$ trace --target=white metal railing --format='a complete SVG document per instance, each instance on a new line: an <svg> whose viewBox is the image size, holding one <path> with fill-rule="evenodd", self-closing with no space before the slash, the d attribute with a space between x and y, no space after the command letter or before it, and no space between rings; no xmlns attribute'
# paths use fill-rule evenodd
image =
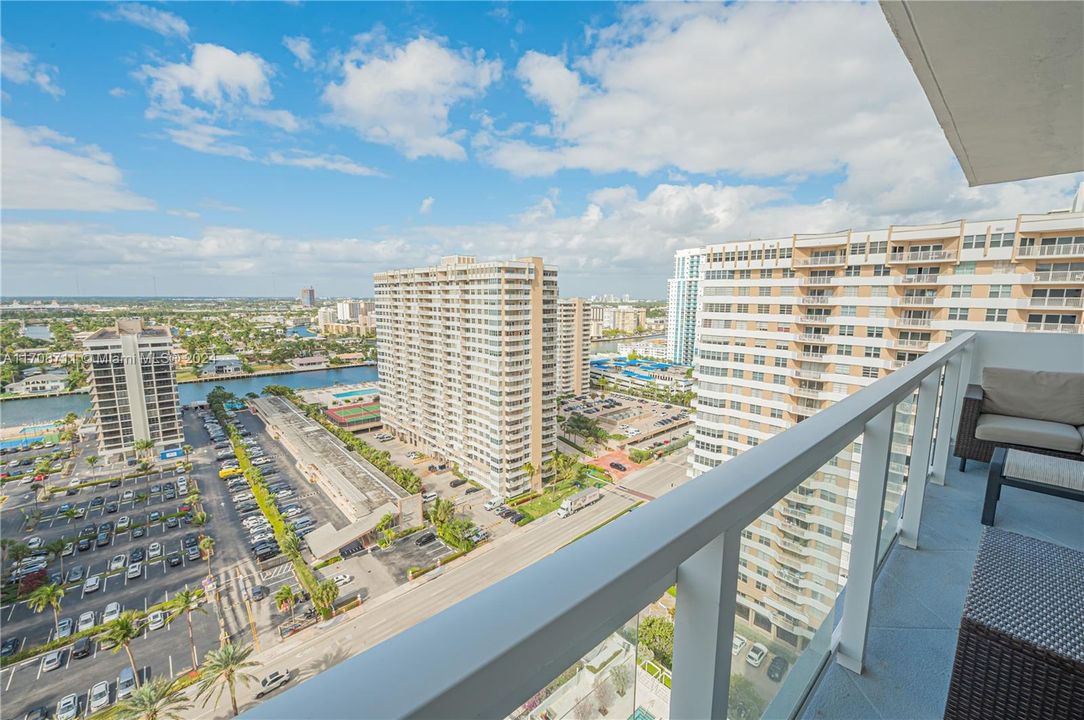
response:
<svg viewBox="0 0 1084 720"><path fill-rule="evenodd" d="M820 352L815 352L803 351L798 353L798 357L804 360L809 360L827 362L826 357L826 353Z"/></svg>
<svg viewBox="0 0 1084 720"><path fill-rule="evenodd" d="M799 339L803 341L825 343L831 342L828 339L828 334L822 334L805 332L799 335Z"/></svg>
<svg viewBox="0 0 1084 720"><path fill-rule="evenodd" d="M1025 327L1026 331L1031 332L1049 332L1072 333L1079 333L1081 329L1081 324L1076 324L1045 322L1028 322Z"/></svg>
<svg viewBox="0 0 1084 720"><path fill-rule="evenodd" d="M796 267L809 267L835 265L840 265L845 263L845 255L833 255L825 256L813 257L798 261L793 265Z"/></svg>
<svg viewBox="0 0 1084 720"><path fill-rule="evenodd" d="M823 371L801 368L794 371L794 376L803 379L818 380L822 378L824 374Z"/></svg>
<svg viewBox="0 0 1084 720"><path fill-rule="evenodd" d="M890 341L893 346L901 348L924 350L929 347L930 341L926 340L897 339Z"/></svg>
<svg viewBox="0 0 1084 720"><path fill-rule="evenodd" d="M1038 257L1061 256L1084 256L1084 243L1067 243L1069 244L1046 245L1023 247L1018 248L1017 255L1021 257Z"/></svg>
<svg viewBox="0 0 1084 720"><path fill-rule="evenodd" d="M364 716L377 718L464 717L504 717L674 585L678 584L670 714L674 718L726 717L742 531L862 435L862 445L846 590L830 644L812 645L805 651L821 653L818 666L833 653L837 662L858 673L862 670L873 584L884 533L899 534L900 542L915 547L926 479L944 477L957 403L970 374L975 332L965 332L901 369L649 503L380 644L317 675L248 712L251 718L358 717L358 698L364 698ZM913 411L912 458L932 458L932 466L912 461L906 482L907 498L898 522L882 524L896 405L918 391L918 399ZM802 699L815 679L793 673L801 687L789 694ZM798 537L812 536L795 525L782 521L780 528ZM777 566L773 573L796 583L802 577Z"/></svg>
<svg viewBox="0 0 1084 720"><path fill-rule="evenodd" d="M826 296L807 296L799 298L799 304L804 305L826 305L835 304L839 302L834 296L828 295Z"/></svg>
<svg viewBox="0 0 1084 720"><path fill-rule="evenodd" d="M1084 307L1084 298L1080 297L1032 297L1025 300L1026 307L1047 308L1080 308Z"/></svg>
<svg viewBox="0 0 1084 720"><path fill-rule="evenodd" d="M896 319L894 324L898 327L932 327L932 318L928 317L909 317L906 316Z"/></svg>
<svg viewBox="0 0 1084 720"><path fill-rule="evenodd" d="M930 295L932 296L906 296L894 299L893 301L893 305L900 306L927 306L934 305L936 300L938 299L937 296Z"/></svg>
<svg viewBox="0 0 1084 720"><path fill-rule="evenodd" d="M1037 271L1028 275L1022 276L1021 282L1042 283L1057 283L1084 282L1084 270L1067 270L1065 271Z"/></svg>
<svg viewBox="0 0 1084 720"><path fill-rule="evenodd" d="M934 251L922 251L916 252L894 253L890 254L889 259L890 262L912 262L935 261L945 261L955 259L956 255L955 251L941 250Z"/></svg>
<svg viewBox="0 0 1084 720"><path fill-rule="evenodd" d="M825 285L830 284L835 280L834 276L815 276L811 277L803 277L799 279L799 285Z"/></svg>
<svg viewBox="0 0 1084 720"><path fill-rule="evenodd" d="M801 314L796 314L794 317L794 321L799 323L814 324L829 324L833 316L829 315Z"/></svg>
<svg viewBox="0 0 1084 720"><path fill-rule="evenodd" d="M939 274L934 274L926 273L924 274L915 274L899 276L898 281L903 284L934 284L938 282Z"/></svg>

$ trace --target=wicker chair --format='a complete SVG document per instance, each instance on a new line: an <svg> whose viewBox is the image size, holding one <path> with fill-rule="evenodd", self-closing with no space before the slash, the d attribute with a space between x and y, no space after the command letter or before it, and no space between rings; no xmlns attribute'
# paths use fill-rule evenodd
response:
<svg viewBox="0 0 1084 720"><path fill-rule="evenodd" d="M1021 371L998 368L984 368L982 385L969 385L964 395L955 446L955 455L960 458L960 469L965 471L967 459L989 462L996 447L1013 448L1041 454L1084 461L1080 441L1074 450L1054 448L1027 442L1014 442L1003 437L994 440L975 437L982 423L979 418L1017 418L1060 423L1070 430L1084 423L1084 378L1084 374ZM1039 414L1042 410L1036 411L1035 406L1043 407L1045 401L1048 407L1059 406L1054 412L1057 417L1047 417ZM1030 406L1019 411L1014 411L1013 404Z"/></svg>

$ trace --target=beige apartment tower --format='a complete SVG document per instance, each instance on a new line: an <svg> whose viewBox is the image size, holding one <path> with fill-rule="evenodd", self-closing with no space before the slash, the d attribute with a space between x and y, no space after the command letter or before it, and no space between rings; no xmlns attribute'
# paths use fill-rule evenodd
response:
<svg viewBox="0 0 1084 720"><path fill-rule="evenodd" d="M589 363L591 326L591 305L580 298L559 299L558 306L558 350L557 385L559 394L579 395L588 391L590 383L590 367Z"/></svg>
<svg viewBox="0 0 1084 720"><path fill-rule="evenodd" d="M1026 332L1080 332L1084 284L1084 212L1055 212L1014 218L807 235L715 245L700 249L696 327L675 329L695 338L696 421L690 474L699 474L760 443L913 360L963 330L1006 330ZM861 447L856 442L744 531L738 589L739 615L785 642L802 647L829 612L845 581ZM898 404L889 473L890 504L898 502L910 457L911 404Z"/></svg>
<svg viewBox="0 0 1084 720"><path fill-rule="evenodd" d="M542 488L542 470L556 448L557 343L558 324L557 271L536 258L480 263L470 256L444 257L438 266L383 272L374 276L382 419L386 429L435 457L455 465L467 477L503 498Z"/></svg>
<svg viewBox="0 0 1084 720"><path fill-rule="evenodd" d="M153 441L156 450L179 446L184 440L175 376L171 353L172 338L168 328L159 326L145 326L140 318L118 319L115 327L97 330L83 342L89 356L92 410L98 427L99 452L103 455L117 453L132 454L137 440Z"/></svg>

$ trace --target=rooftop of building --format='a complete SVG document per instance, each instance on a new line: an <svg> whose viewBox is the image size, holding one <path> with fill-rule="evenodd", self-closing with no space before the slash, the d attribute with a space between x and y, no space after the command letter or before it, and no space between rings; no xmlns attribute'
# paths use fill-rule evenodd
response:
<svg viewBox="0 0 1084 720"><path fill-rule="evenodd" d="M118 320L113 327L99 329L86 338L85 342L89 342L118 339L122 336L132 336L145 337L157 339L164 338L171 338L170 328L162 326L145 325L141 318L123 318Z"/></svg>

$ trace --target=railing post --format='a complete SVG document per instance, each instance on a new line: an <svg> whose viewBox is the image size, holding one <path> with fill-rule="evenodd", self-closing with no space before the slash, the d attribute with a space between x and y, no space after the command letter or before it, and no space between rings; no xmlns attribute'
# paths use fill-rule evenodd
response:
<svg viewBox="0 0 1084 720"><path fill-rule="evenodd" d="M710 718L726 719L731 665L731 645L734 629L739 550L741 538L739 527L723 534L697 552L678 567L673 666L670 716L676 720L696 720Z"/></svg>
<svg viewBox="0 0 1084 720"><path fill-rule="evenodd" d="M849 567L837 652L837 661L852 672L861 673L868 626L868 620L878 556L895 410L895 405L891 405L867 422L864 429Z"/></svg>
<svg viewBox="0 0 1084 720"><path fill-rule="evenodd" d="M955 427L956 410L961 404L962 396L970 377L971 358L974 345L973 340L963 350L949 358L946 364L938 418L932 468L929 478L931 482L941 485L945 484L949 459L952 450Z"/></svg>
<svg viewBox="0 0 1084 720"><path fill-rule="evenodd" d="M918 538L925 488L930 472L930 454L941 374L938 370L928 374L920 383L919 387L907 480L904 498L903 515L900 524L900 544L910 548L917 548Z"/></svg>

